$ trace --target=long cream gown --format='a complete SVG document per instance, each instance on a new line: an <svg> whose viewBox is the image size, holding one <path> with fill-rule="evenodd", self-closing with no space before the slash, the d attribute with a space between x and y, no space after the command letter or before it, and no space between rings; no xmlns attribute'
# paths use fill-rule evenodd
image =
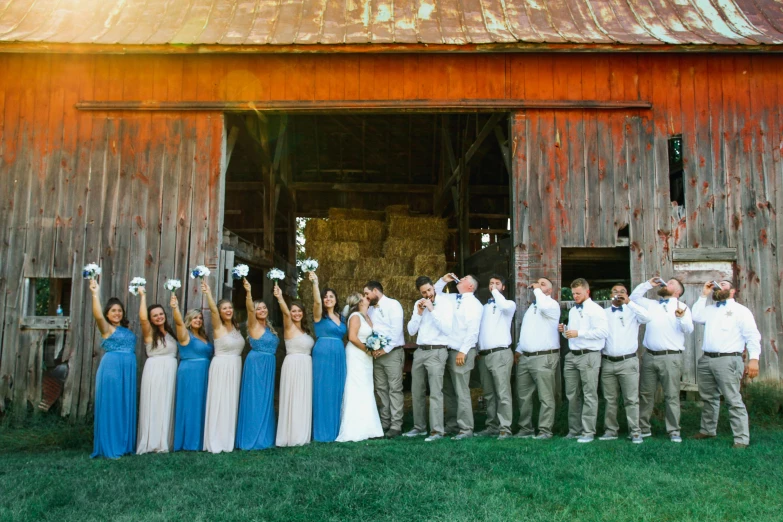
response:
<svg viewBox="0 0 783 522"><path fill-rule="evenodd" d="M204 442L204 450L212 453L229 452L234 450L242 370L242 364L241 355L245 345L245 340L236 328L230 332L214 341L214 356L210 365L205 419Z"/></svg>
<svg viewBox="0 0 783 522"><path fill-rule="evenodd" d="M177 342L170 334L166 334L165 339L153 348L152 343L146 344L145 347L148 358L145 363L142 376L139 406L137 445L136 453L141 454L153 452L162 453L169 452L173 445L173 437L177 360Z"/></svg>
<svg viewBox="0 0 783 522"><path fill-rule="evenodd" d="M312 432L312 393L313 387L312 360L311 353L315 342L309 334L302 334L294 338L285 340L286 350L286 356L282 366L280 384L279 414L276 438L276 446L296 446L310 443Z"/></svg>

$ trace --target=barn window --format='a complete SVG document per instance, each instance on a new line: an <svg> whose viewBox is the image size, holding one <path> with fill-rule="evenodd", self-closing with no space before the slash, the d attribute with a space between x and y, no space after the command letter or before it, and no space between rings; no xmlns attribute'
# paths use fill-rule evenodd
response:
<svg viewBox="0 0 783 522"><path fill-rule="evenodd" d="M668 139L668 152L669 172L670 194L672 206L676 206L680 218L685 216L684 172L683 166L682 147L682 135L676 135Z"/></svg>
<svg viewBox="0 0 783 522"><path fill-rule="evenodd" d="M583 278L587 280L590 286L592 300L600 302L608 300L611 293L611 289L614 284L620 282L625 284L630 289L631 278L630 267L630 250L627 246L612 248L561 248L561 273L562 277L561 300L570 302L573 298L571 293L570 284L574 279Z"/></svg>
<svg viewBox="0 0 783 522"><path fill-rule="evenodd" d="M70 316L71 279L61 278L29 278L25 280L25 316Z"/></svg>

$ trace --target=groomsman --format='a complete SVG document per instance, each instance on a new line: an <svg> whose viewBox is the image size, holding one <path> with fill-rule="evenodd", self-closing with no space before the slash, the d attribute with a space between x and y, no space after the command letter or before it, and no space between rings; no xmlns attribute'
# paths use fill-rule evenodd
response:
<svg viewBox="0 0 783 522"><path fill-rule="evenodd" d="M412 396L414 425L413 429L405 434L406 438L427 434L427 414L426 393L427 381L430 388L430 402L429 417L431 430L425 441L434 441L444 437L443 382L448 355L448 342L454 311L450 300L436 295L432 280L428 277L422 276L415 281L417 287L423 298L416 302L412 316L407 326L410 335L418 334L417 341L418 347L414 353L412 369Z"/></svg>
<svg viewBox="0 0 783 522"><path fill-rule="evenodd" d="M650 420L654 405L654 398L659 381L662 385L666 406L665 422L667 432L672 442L678 443L682 442L680 431L680 393L685 335L690 334L694 329L690 309L678 299L684 291L682 283L674 278L665 282L657 276L635 288L630 297L631 301L645 308L648 312L650 320L646 327L643 343L647 350L642 359L640 381L640 426L643 438L652 436ZM658 286L657 293L660 299L656 301L644 297L644 293Z"/></svg>
<svg viewBox="0 0 783 522"><path fill-rule="evenodd" d="M515 353L517 394L519 406L519 430L516 437L543 440L551 439L555 415L556 378L560 364L560 340L558 332L558 326L560 315L560 304L552 298L553 286L551 280L543 277L532 284L534 299L526 311L523 318L518 345ZM537 392L540 403L538 422L539 435L535 436L532 419L533 393Z"/></svg>
<svg viewBox="0 0 783 522"><path fill-rule="evenodd" d="M601 374L600 379L606 405L604 423L605 433L598 440L614 440L618 439L619 425L617 420L618 400L621 390L625 409L629 433L632 443L639 444L643 442L639 425L639 375L638 338L640 325L648 323L650 319L648 312L637 304L630 302L627 288L621 282L612 287L612 303L605 311L609 328L609 333L602 351Z"/></svg>
<svg viewBox="0 0 783 522"><path fill-rule="evenodd" d="M579 443L588 443L594 441L598 406L598 381L601 363L600 352L604 346L605 340L609 333L608 324L604 310L590 298L589 284L585 279L579 278L570 283L575 304L569 311L568 326L560 324L559 329L569 341L569 353L565 356L564 375L567 398L569 402L569 431L566 438L577 438Z"/></svg>
<svg viewBox="0 0 783 522"><path fill-rule="evenodd" d="M403 414L403 377L404 351L402 347L405 343L403 330L404 312L399 302L384 295L382 283L375 281L369 281L365 286L363 291L370 304L369 316L373 324L373 331L391 338L391 343L384 350L377 350L373 352L374 362L374 377L376 392L380 398L381 406L379 413L386 438L394 438L401 434Z"/></svg>
<svg viewBox="0 0 783 522"><path fill-rule="evenodd" d="M514 360L512 348L511 326L517 303L505 298L502 293L505 289L505 279L499 275L492 275L489 281L489 289L492 296L484 306L480 326L478 343L479 349L478 365L487 414L486 428L476 435L485 436L498 436L499 441L511 437L512 401L510 378Z"/></svg>
<svg viewBox="0 0 783 522"><path fill-rule="evenodd" d="M454 307L454 315L448 343L448 355L447 370L444 377L444 396L446 409L445 418L445 430L450 433L458 433L452 440L462 440L473 436L474 424L472 404L469 386L470 374L474 366L476 350L483 307L474 294L478 287L478 282L473 276L467 275L458 280L454 274L447 274L436 283L435 290L442 297L451 300ZM457 279L457 294L446 294L442 292L446 284Z"/></svg>
<svg viewBox="0 0 783 522"><path fill-rule="evenodd" d="M727 406L734 440L733 448L746 448L749 444L749 425L747 412L740 391L740 383L745 370L742 358L743 352L747 348L749 359L747 373L750 378L755 378L759 373L760 341L761 337L751 311L734 300L735 290L731 282L722 280L717 286L712 282L705 283L701 296L693 306L693 321L704 324L703 354L698 363L698 376L699 392L703 402L700 430L693 439L714 438L716 434L721 394ZM706 297L712 293L713 304L707 305Z"/></svg>

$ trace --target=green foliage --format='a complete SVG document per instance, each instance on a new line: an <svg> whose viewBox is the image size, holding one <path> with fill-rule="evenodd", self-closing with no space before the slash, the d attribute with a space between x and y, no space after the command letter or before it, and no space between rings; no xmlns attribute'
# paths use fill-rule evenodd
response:
<svg viewBox="0 0 783 522"><path fill-rule="evenodd" d="M47 278L40 278L36 279L35 278L36 290L35 316L45 316L49 315L50 287L50 280Z"/></svg>

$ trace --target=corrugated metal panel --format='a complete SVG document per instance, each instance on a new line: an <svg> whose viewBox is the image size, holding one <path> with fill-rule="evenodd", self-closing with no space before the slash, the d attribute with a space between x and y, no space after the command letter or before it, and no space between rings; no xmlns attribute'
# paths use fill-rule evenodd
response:
<svg viewBox="0 0 783 522"><path fill-rule="evenodd" d="M235 45L380 44L465 44L514 43L660 45L698 44L737 45L783 44L783 8L778 0L364 0L6 0L0 3L0 42L148 45L158 44Z"/></svg>

